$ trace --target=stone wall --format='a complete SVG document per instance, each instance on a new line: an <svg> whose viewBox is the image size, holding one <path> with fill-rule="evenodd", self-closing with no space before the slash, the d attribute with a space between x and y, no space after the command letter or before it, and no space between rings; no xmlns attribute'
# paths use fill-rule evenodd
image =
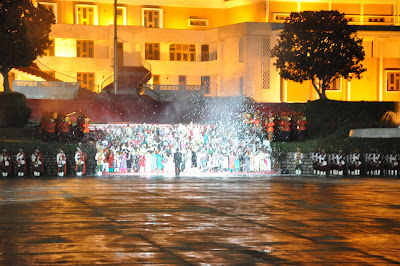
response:
<svg viewBox="0 0 400 266"><path fill-rule="evenodd" d="M286 153L282 153L281 157L279 161L280 169L282 174L295 174L295 169L296 163L294 157L295 153L293 152L290 152ZM303 175L308 175L313 174L313 165L312 160L311 153L303 153L303 157L302 172Z"/></svg>

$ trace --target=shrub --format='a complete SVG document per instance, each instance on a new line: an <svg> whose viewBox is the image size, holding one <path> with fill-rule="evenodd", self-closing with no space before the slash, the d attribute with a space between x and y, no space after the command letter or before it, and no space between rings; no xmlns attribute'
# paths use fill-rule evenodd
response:
<svg viewBox="0 0 400 266"><path fill-rule="evenodd" d="M0 93L0 127L24 127L28 123L32 110L28 107L25 95L20 93Z"/></svg>

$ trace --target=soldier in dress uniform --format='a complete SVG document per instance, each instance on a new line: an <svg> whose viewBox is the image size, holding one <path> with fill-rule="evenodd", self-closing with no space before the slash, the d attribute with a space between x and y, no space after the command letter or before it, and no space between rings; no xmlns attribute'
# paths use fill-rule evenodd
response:
<svg viewBox="0 0 400 266"><path fill-rule="evenodd" d="M81 176L84 174L85 166L85 156L80 147L77 147L77 151L75 153L75 161L76 165L75 168L76 174L77 176Z"/></svg>
<svg viewBox="0 0 400 266"><path fill-rule="evenodd" d="M296 173L296 175L301 175L301 171L302 171L301 167L303 159L303 155L300 149L301 148L297 148L297 152L295 153L294 157L296 164L296 169L295 167Z"/></svg>
<svg viewBox="0 0 400 266"><path fill-rule="evenodd" d="M16 160L17 172L18 176L22 177L26 175L26 165L27 161L26 160L26 156L23 150L23 148L19 148L19 151L16 156Z"/></svg>
<svg viewBox="0 0 400 266"><path fill-rule="evenodd" d="M58 176L62 177L65 176L66 176L67 172L66 165L67 167L67 159L65 154L61 148L57 154L57 158L56 156L57 161L58 171Z"/></svg>
<svg viewBox="0 0 400 266"><path fill-rule="evenodd" d="M318 157L318 163L320 167L319 168L319 175L326 176L328 170L328 166L327 155L325 152L325 150L322 150Z"/></svg>
<svg viewBox="0 0 400 266"><path fill-rule="evenodd" d="M391 154L388 155L388 160L389 166L388 175L393 176L397 176L398 172L399 165L398 160L399 160L397 152L393 150Z"/></svg>
<svg viewBox="0 0 400 266"><path fill-rule="evenodd" d="M361 156L357 149L355 151L350 154L349 157L349 165L350 175L356 175L356 176L360 175L361 167L362 163L361 160Z"/></svg>
<svg viewBox="0 0 400 266"><path fill-rule="evenodd" d="M0 168L3 177L6 177L11 174L11 157L7 150L8 149L3 149L3 152L0 157Z"/></svg>
<svg viewBox="0 0 400 266"><path fill-rule="evenodd" d="M34 176L39 176L44 173L44 161L42 153L40 152L38 148L37 147L31 157L32 165Z"/></svg>

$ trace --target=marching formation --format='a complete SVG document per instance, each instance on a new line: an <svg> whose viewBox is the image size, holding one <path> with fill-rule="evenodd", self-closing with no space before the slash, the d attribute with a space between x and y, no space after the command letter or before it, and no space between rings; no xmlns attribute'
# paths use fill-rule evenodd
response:
<svg viewBox="0 0 400 266"><path fill-rule="evenodd" d="M399 172L399 165L400 155L395 150L390 153L383 154L376 150L366 153L361 153L357 150L345 153L341 150L338 151L326 152L322 148L312 154L312 158L314 171L314 174L323 176L330 175L348 175L357 176L361 175L376 176L384 175L389 176L398 176Z"/></svg>
<svg viewBox="0 0 400 266"><path fill-rule="evenodd" d="M31 166L31 171L34 176L39 176L44 173L44 160L42 154L37 147L29 159L25 153L23 148L20 148L18 152L15 157L15 165L17 174L19 177L23 177L29 175L28 170L28 164L32 165ZM7 149L3 149L2 153L0 156L0 170L3 177L7 177L7 176L11 175L12 171L13 162L10 154Z"/></svg>

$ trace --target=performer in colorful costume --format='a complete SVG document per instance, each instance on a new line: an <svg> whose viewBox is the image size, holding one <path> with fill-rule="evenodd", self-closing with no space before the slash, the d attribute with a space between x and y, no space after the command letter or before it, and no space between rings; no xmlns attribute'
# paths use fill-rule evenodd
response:
<svg viewBox="0 0 400 266"><path fill-rule="evenodd" d="M103 167L103 165L105 157L104 153L101 148L99 148L96 153L95 158L97 162L97 175L100 176L102 175Z"/></svg>

